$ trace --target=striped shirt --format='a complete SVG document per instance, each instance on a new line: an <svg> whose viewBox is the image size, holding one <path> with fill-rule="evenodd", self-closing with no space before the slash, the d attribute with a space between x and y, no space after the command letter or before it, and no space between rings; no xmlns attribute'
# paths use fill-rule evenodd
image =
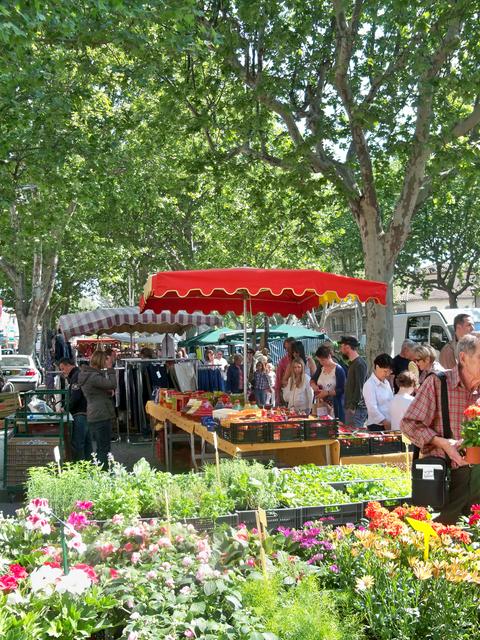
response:
<svg viewBox="0 0 480 640"><path fill-rule="evenodd" d="M430 443L435 436L443 437L443 424L441 406L441 384L436 375L430 375L424 381L406 412L401 423L401 430L413 443L420 448L423 456L428 455L445 457L445 452L441 449L433 447ZM459 441L461 437L461 423L464 419L464 410L470 405L475 403L479 397L477 391L470 391L462 384L458 366L445 372L447 383L449 405L450 423L453 438ZM457 466L452 460L452 469Z"/></svg>

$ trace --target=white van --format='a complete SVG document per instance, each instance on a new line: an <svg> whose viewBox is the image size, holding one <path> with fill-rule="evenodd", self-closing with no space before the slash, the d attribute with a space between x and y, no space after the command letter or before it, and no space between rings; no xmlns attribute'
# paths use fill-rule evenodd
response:
<svg viewBox="0 0 480 640"><path fill-rule="evenodd" d="M458 314L465 313L473 317L476 331L480 331L480 308L444 309L440 310L433 308L431 310L396 314L394 316L394 354L398 354L401 349L402 342L407 339L423 344L427 343L432 345L437 351L441 350L443 346L453 338L454 332L453 325L454 319Z"/></svg>

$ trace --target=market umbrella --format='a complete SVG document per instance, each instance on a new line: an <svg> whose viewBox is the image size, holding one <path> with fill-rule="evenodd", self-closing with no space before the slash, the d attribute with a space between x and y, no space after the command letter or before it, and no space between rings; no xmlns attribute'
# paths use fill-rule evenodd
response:
<svg viewBox="0 0 480 640"><path fill-rule="evenodd" d="M160 272L148 278L140 304L141 311L148 309L156 311L166 307L174 311L180 309L208 312L215 310L222 314L231 311L244 316L244 353L246 353L247 337L246 317L249 310L253 315L262 312L270 315L277 313L284 315L293 314L299 317L308 311L328 302L350 299L357 299L362 302L372 300L381 304L386 304L387 284L380 282L363 280L312 270L260 269L242 267L242 268ZM244 372L246 381L246 358L244 358Z"/></svg>
<svg viewBox="0 0 480 640"><path fill-rule="evenodd" d="M138 307L123 307L119 308L102 308L91 311L62 315L59 320L59 325L66 339L76 336L84 335L107 334L126 332L130 334L135 332L154 333L183 333L187 328L203 326L215 327L222 324L222 318L216 315L207 315L199 312L191 313L181 310L175 309L175 312L159 310L154 312L149 310L140 312Z"/></svg>

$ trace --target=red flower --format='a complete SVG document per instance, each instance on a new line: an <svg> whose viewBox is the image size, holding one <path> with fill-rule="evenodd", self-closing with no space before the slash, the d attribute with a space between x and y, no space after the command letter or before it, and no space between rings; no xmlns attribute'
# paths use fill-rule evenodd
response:
<svg viewBox="0 0 480 640"><path fill-rule="evenodd" d="M117 579L119 576L120 575L118 570L114 569L115 568L111 568L109 569L110 577L113 579Z"/></svg>
<svg viewBox="0 0 480 640"><path fill-rule="evenodd" d="M480 504L475 504L471 506L471 511L475 513L480 512Z"/></svg>
<svg viewBox="0 0 480 640"><path fill-rule="evenodd" d="M61 568L61 566L59 562L53 561L47 561L42 564L53 568Z"/></svg>
<svg viewBox="0 0 480 640"><path fill-rule="evenodd" d="M409 517L416 520L424 521L429 519L429 513L427 509L423 507L421 507L416 506L408 509L408 514L407 512L408 517Z"/></svg>
<svg viewBox="0 0 480 640"><path fill-rule="evenodd" d="M11 564L9 567L9 574L15 578L17 580L26 578L28 575L28 573L24 567L18 564Z"/></svg>
<svg viewBox="0 0 480 640"><path fill-rule="evenodd" d="M480 520L480 513L474 513L474 514L470 516L468 521L470 526L471 525L472 525L479 520Z"/></svg>
<svg viewBox="0 0 480 640"><path fill-rule="evenodd" d="M98 577L94 569L94 568L89 565L83 563L79 563L75 565L72 568L81 570L85 572L91 580L91 581L95 583L98 582Z"/></svg>
<svg viewBox="0 0 480 640"><path fill-rule="evenodd" d="M14 590L18 587L18 583L14 576L7 574L0 576L0 591L9 592Z"/></svg>
<svg viewBox="0 0 480 640"><path fill-rule="evenodd" d="M471 405L464 410L464 415L465 417L470 419L475 418L480 416L480 406L476 405Z"/></svg>

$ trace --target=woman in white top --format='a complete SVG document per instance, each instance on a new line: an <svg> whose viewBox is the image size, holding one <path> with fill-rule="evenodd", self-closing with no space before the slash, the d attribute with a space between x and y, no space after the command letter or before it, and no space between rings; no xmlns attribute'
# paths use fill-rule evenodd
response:
<svg viewBox="0 0 480 640"><path fill-rule="evenodd" d="M283 397L288 404L288 408L296 410L298 412L310 413L313 401L313 391L310 385L310 377L305 372L305 365L302 359L298 358L294 358L291 365L291 374L286 384L283 388Z"/></svg>
<svg viewBox="0 0 480 640"><path fill-rule="evenodd" d="M393 397L393 392L388 380L392 371L392 359L390 355L386 354L381 354L375 358L373 372L363 385L363 396L368 411L367 424L367 428L372 431L377 431L390 430L391 426L390 415L390 404Z"/></svg>
<svg viewBox="0 0 480 640"><path fill-rule="evenodd" d="M407 409L414 399L412 393L416 386L416 379L414 374L409 371L404 371L396 377L395 382L399 390L391 401L390 406L391 429L398 432L400 429L400 424Z"/></svg>

